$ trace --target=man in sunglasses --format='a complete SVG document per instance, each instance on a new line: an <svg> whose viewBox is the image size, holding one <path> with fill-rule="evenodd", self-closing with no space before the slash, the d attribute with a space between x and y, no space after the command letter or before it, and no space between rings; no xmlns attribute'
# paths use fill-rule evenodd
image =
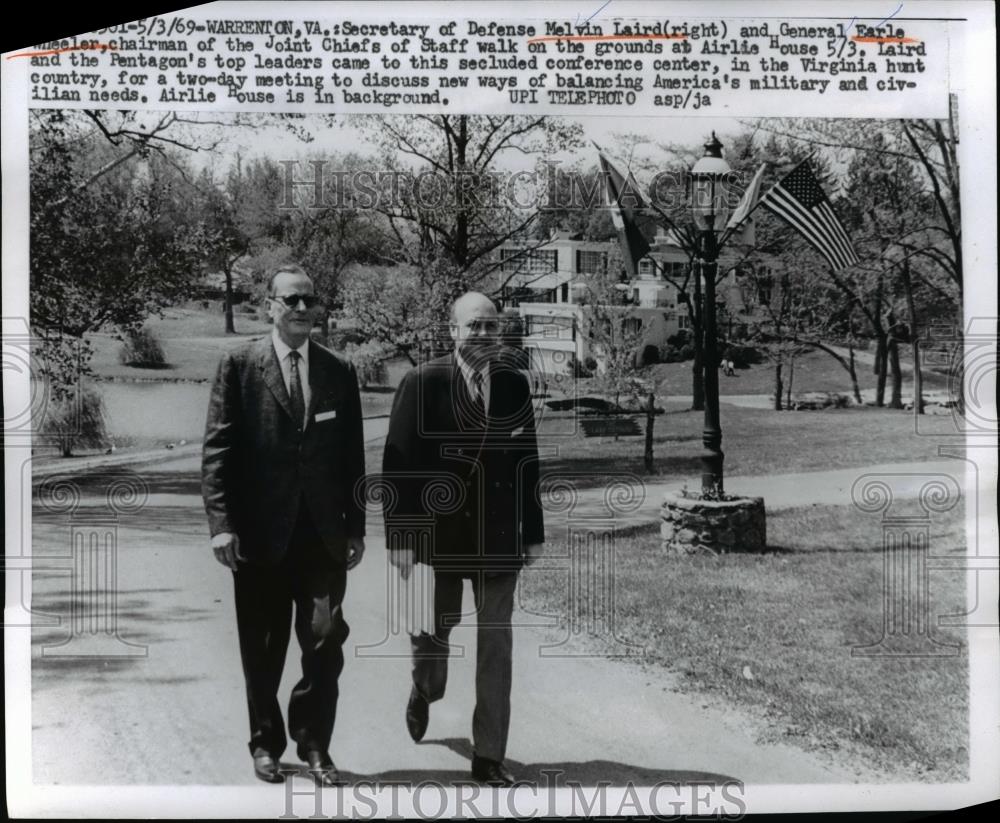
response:
<svg viewBox="0 0 1000 823"><path fill-rule="evenodd" d="M293 620L301 651L302 675L292 692L288 710L289 732L317 784L336 785L339 776L329 753L338 696L338 680L344 661L342 647L349 630L341 610L348 570L358 565L364 551L365 515L363 506L364 446L359 386L353 366L309 338L320 311L311 277L298 265L284 265L272 275L266 304L274 326L272 334L233 349L222 356L211 394L202 460L202 489L215 557L233 573L237 625L250 719L250 747L256 776L266 782L282 782L278 761L288 742L277 697Z"/></svg>
<svg viewBox="0 0 1000 823"><path fill-rule="evenodd" d="M450 327L455 351L408 372L394 398L383 458L383 479L395 487L396 495L383 497L389 560L406 580L415 561L434 568L433 632L411 636L412 686L404 717L412 740L421 741L428 727L430 704L445 696L450 631L461 620L464 580L470 580L476 611L476 662L471 777L489 786L511 786L516 781L504 765L509 726L512 667L512 614L519 569L539 558L544 540L543 514L537 495L539 468L533 404L527 380L500 348L499 319L493 302L481 293L469 292L454 302Z"/></svg>

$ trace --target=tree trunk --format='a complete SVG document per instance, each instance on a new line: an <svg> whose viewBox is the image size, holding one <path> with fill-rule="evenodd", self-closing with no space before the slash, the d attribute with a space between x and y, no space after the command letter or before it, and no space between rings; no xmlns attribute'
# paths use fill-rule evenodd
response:
<svg viewBox="0 0 1000 823"><path fill-rule="evenodd" d="M877 344L874 367L874 372L877 378L875 404L878 407L885 407L885 393L887 377L887 342L885 334L880 334L877 338Z"/></svg>
<svg viewBox="0 0 1000 823"><path fill-rule="evenodd" d="M913 407L915 416L924 414L924 404L922 386L922 376L920 360L919 341L915 336L912 340L913 373L914 395Z"/></svg>
<svg viewBox="0 0 1000 823"><path fill-rule="evenodd" d="M648 474L655 474L655 467L653 459L653 434L655 419L654 403L655 399L654 393L650 393L648 399L645 434L644 464L645 470Z"/></svg>
<svg viewBox="0 0 1000 823"><path fill-rule="evenodd" d="M856 369L853 344L849 342L849 367L848 369L851 381L854 398L857 404L861 405L862 401Z"/></svg>
<svg viewBox="0 0 1000 823"><path fill-rule="evenodd" d="M230 334L235 333L233 310L233 298L232 275L231 269L227 268L225 272L225 289L224 304L225 326L225 333Z"/></svg>
<svg viewBox="0 0 1000 823"><path fill-rule="evenodd" d="M788 380L786 390L786 401L785 405L786 409L791 409L792 390L794 377L794 364L795 356L791 356L789 361Z"/></svg>
<svg viewBox="0 0 1000 823"><path fill-rule="evenodd" d="M902 376L900 364L898 339L894 336L890 338L887 349L892 378L891 399L888 407L895 409L902 409L901 391L902 385Z"/></svg>
<svg viewBox="0 0 1000 823"><path fill-rule="evenodd" d="M783 388L782 375L782 364L780 358L775 365L775 380L774 403L774 410L782 411L782 392Z"/></svg>
<svg viewBox="0 0 1000 823"><path fill-rule="evenodd" d="M913 374L914 394L913 407L915 415L920 415L924 413L924 405L922 393L922 375L919 348L919 335L909 262L908 257L904 262L901 270L910 324L910 336L913 358Z"/></svg>

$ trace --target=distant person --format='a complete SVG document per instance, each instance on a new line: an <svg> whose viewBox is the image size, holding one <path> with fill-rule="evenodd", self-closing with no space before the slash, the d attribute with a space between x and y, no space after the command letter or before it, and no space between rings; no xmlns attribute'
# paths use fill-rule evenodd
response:
<svg viewBox="0 0 1000 823"><path fill-rule="evenodd" d="M416 561L434 567L434 631L410 637L413 661L411 694L405 712L406 725L414 742L423 738L429 722L429 705L444 696L447 674L448 637L461 616L464 579L470 579L477 616L476 702L472 722L474 752L471 767L472 778L489 785L510 786L515 780L504 765L510 718L512 663L512 614L519 569L540 556L543 539L543 515L537 496L538 454L530 389L524 375L498 357L498 317L493 303L481 293L468 293L454 302L450 328L455 351L408 372L395 395L384 453L383 469L390 482L397 479L398 499L385 507L387 540L414 515L433 519L433 542L418 541L418 548L390 545L390 561L406 579ZM459 493L447 504L430 494L432 480L439 486L449 479Z"/></svg>
<svg viewBox="0 0 1000 823"><path fill-rule="evenodd" d="M735 375L734 355L732 347L727 347L722 356L721 365L724 375L729 376Z"/></svg>
<svg viewBox="0 0 1000 823"><path fill-rule="evenodd" d="M272 334L223 354L211 393L202 459L202 490L216 559L233 571L236 617L250 719L250 750L258 779L280 783L279 759L288 744L277 698L294 614L294 628L302 654L302 676L293 689L288 709L289 732L302 759L319 785L335 785L339 776L329 753L338 696L338 680L344 661L342 646L350 631L341 610L348 570L356 566L364 554L365 515L354 487L364 480L364 447L359 387L353 366L308 338L319 311L312 280L299 265L281 266L270 279L267 306L274 325Z"/></svg>

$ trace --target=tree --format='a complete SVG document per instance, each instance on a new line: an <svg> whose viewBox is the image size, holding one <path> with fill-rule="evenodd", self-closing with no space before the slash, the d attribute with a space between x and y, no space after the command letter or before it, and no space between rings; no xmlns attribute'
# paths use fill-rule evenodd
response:
<svg viewBox="0 0 1000 823"><path fill-rule="evenodd" d="M961 209L957 155L957 98L952 95L947 119L867 122L844 120L781 120L765 122L762 129L827 153L838 162L854 165L858 177L867 176L876 187L855 187L868 205L857 208L854 226L876 236L877 256L886 271L868 273L875 288L863 289L856 283L842 283L873 327L877 343L878 404L883 404L887 367L893 367L893 403L899 395L898 345L904 335L914 344L914 383L920 382L918 317L960 319L963 288ZM862 291L882 298L875 313L875 299L865 300ZM918 414L923 403L917 386L914 406ZM910 320L908 326L897 319L902 310ZM905 307L896 306L901 291Z"/></svg>
<svg viewBox="0 0 1000 823"><path fill-rule="evenodd" d="M537 239L546 240L557 230L565 230L586 240L603 241L616 239L616 231L605 201L601 171L596 162L584 170L577 166L564 168L554 162L546 166L545 194L544 199L539 205L539 214L534 226L534 234Z"/></svg>
<svg viewBox="0 0 1000 823"><path fill-rule="evenodd" d="M420 352L435 353L447 336L444 329L450 307L456 297L465 290L464 279L456 267L443 260L437 260L421 267L404 264L393 266L359 266L346 273L341 291L342 309L344 315L356 320L368 339L385 345L389 351L403 355L414 365L418 365Z"/></svg>
<svg viewBox="0 0 1000 823"><path fill-rule="evenodd" d="M623 399L629 408L635 409L644 403L647 408L645 438L644 463L646 471L652 474L655 470L652 449L653 426L655 421L655 395L649 381L643 379L636 367L636 357L642 338L641 321L631 315L616 287L619 281L617 274L623 267L620 250L610 253L607 271L589 276L585 279L584 310L584 329L598 365L593 384L597 390L613 398L615 408L621 407Z"/></svg>
<svg viewBox="0 0 1000 823"><path fill-rule="evenodd" d="M60 111L34 111L31 119L30 288L31 322L42 338L44 370L57 396L70 390L80 371L87 374L90 352L83 335L110 327L125 331L138 327L150 314L178 296L199 272L207 241L206 232L186 207L191 195L189 172L181 158L168 149L144 154L109 143L98 131L81 131L79 119Z"/></svg>
<svg viewBox="0 0 1000 823"><path fill-rule="evenodd" d="M786 408L790 403L795 358L808 350L799 337L811 311L801 298L805 290L793 286L791 273L786 267L775 282L774 272L769 267L749 267L746 271L746 278L757 293L767 296L759 302L759 313L750 325L750 339L761 344L767 357L774 365L775 382L774 395L774 410L782 411L784 382L787 376Z"/></svg>
<svg viewBox="0 0 1000 823"><path fill-rule="evenodd" d="M338 171L335 180L336 192L327 203L317 204L305 198L290 208L283 204L282 242L315 279L317 292L330 311L340 309L343 303L342 280L346 272L355 265L392 266L403 257L383 215L370 207L370 191L364 188L365 175L371 175L376 160L353 153L309 158L317 170L332 166Z"/></svg>
<svg viewBox="0 0 1000 823"><path fill-rule="evenodd" d="M507 154L521 154L540 158L559 149L580 145L581 126L558 118L526 116L417 115L403 116L356 117L356 121L379 152L380 167L388 179L404 182L387 197L379 197L374 207L385 215L405 262L419 266L442 257L462 276L458 293L472 289L494 294L500 290L490 279L498 267L492 253L508 240L527 237L538 216L534 203L518 203L507 178L498 171L498 161Z"/></svg>
<svg viewBox="0 0 1000 823"><path fill-rule="evenodd" d="M278 207L282 182L277 164L264 158L244 163L241 155L237 153L234 165L226 172L221 181L216 181L211 170L205 169L198 179L201 196L201 216L211 239L206 261L208 266L223 273L225 286L223 311L226 333L235 333L233 309L233 283L236 266L264 248L281 243L283 227Z"/></svg>

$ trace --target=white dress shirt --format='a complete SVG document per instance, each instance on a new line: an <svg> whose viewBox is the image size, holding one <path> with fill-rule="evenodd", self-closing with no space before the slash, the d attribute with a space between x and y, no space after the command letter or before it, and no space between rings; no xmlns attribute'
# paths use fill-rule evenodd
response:
<svg viewBox="0 0 1000 823"><path fill-rule="evenodd" d="M464 360L461 355L456 353L456 357L461 371L466 382L467 388L471 397L475 399L477 395L477 391L474 379L475 369ZM482 392L484 409L488 414L490 407L490 367L488 361L486 365L481 371L483 379L482 384Z"/></svg>
<svg viewBox="0 0 1000 823"><path fill-rule="evenodd" d="M281 339L276 329L272 329L272 341L279 363L286 390L290 397L291 389L291 377L290 354L293 349ZM301 346L296 349L300 355L298 367L307 419L311 395L309 380L309 359L308 354L309 346L308 338Z"/></svg>

